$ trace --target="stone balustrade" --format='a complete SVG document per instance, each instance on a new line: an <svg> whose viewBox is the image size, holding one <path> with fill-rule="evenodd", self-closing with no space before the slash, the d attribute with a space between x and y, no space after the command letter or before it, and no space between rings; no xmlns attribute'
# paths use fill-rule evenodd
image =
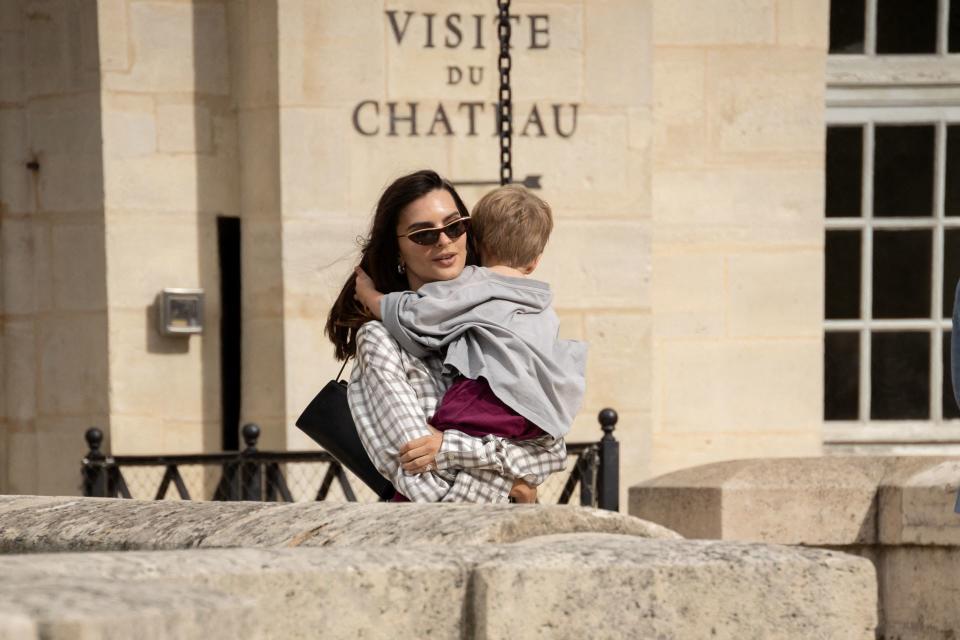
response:
<svg viewBox="0 0 960 640"><path fill-rule="evenodd" d="M870 561L836 551L769 544L684 540L668 529L625 515L574 507L536 506L297 504L153 502L109 499L0 496L0 637L13 639L138 637L183 639L328 637L333 638L611 638L627 637L690 638L873 638L876 625L876 576Z"/></svg>
<svg viewBox="0 0 960 640"><path fill-rule="evenodd" d="M960 517L953 509L960 480L960 458L934 457L830 457L738 460L695 467L668 474L629 488L630 514L664 525L690 538L787 544L835 549L869 558L875 563L878 575L881 633L885 638L946 638L960 630Z"/></svg>

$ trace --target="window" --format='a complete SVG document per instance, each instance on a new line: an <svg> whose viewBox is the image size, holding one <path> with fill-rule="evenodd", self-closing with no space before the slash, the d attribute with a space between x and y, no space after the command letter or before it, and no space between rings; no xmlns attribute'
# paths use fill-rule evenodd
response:
<svg viewBox="0 0 960 640"><path fill-rule="evenodd" d="M953 287L960 276L960 212L947 204L947 177L960 174L960 124L913 122L885 122L883 113L875 111L866 124L829 124L827 130L825 281L825 419L830 420L940 420L960 417L949 389L949 365L942 360L949 350ZM855 386L849 379L852 373L857 379Z"/></svg>
<svg viewBox="0 0 960 640"><path fill-rule="evenodd" d="M960 50L960 40L956 33L960 26L955 24L955 13L949 7L949 3L936 0L832 0L830 24L830 53L836 55L864 54L893 55L928 54L948 51L952 52Z"/></svg>
<svg viewBox="0 0 960 640"><path fill-rule="evenodd" d="M930 447L930 452L960 452L960 412L953 401L949 365L954 287L960 277L960 56L950 54L960 51L960 0L832 0L827 85L825 228L824 389L825 444L828 452L916 452L916 447Z"/></svg>

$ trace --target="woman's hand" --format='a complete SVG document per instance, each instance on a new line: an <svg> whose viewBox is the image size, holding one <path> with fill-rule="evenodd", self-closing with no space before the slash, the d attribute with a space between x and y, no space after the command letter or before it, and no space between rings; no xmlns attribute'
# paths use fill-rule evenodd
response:
<svg viewBox="0 0 960 640"><path fill-rule="evenodd" d="M517 503L536 503L537 499L537 488L523 481L518 479L514 483L509 495Z"/></svg>
<svg viewBox="0 0 960 640"><path fill-rule="evenodd" d="M415 474L436 470L435 457L442 445L443 433L428 424L427 426L430 431L430 435L421 437L413 440L404 445L399 451L400 460L403 470Z"/></svg>
<svg viewBox="0 0 960 640"><path fill-rule="evenodd" d="M380 302L383 296L377 289L372 279L359 266L355 268L356 280L354 298L364 306L372 315L378 319L382 319L380 311Z"/></svg>

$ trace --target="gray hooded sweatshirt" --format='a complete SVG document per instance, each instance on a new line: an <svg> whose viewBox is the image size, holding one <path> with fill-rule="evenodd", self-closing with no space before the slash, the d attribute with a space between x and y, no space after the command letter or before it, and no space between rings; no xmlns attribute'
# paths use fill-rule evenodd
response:
<svg viewBox="0 0 960 640"><path fill-rule="evenodd" d="M547 283L526 278L504 276L481 267L467 266L460 276L452 280L425 284L419 290L386 294L381 300L381 312L384 324L390 333L408 353L421 358L433 351L446 350L444 364L470 379L485 378L494 394L506 405L555 438L563 437L569 430L583 399L585 386L586 342L558 339L559 321L551 306L552 294Z"/></svg>

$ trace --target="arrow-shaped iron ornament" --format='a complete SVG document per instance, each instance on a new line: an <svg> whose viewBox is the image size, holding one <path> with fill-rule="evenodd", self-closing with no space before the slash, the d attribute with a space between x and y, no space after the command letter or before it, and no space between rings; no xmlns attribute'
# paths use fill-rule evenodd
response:
<svg viewBox="0 0 960 640"><path fill-rule="evenodd" d="M520 184L526 188L531 189L542 189L541 181L542 175L527 175L522 181L512 181L511 184ZM457 187L466 186L500 186L500 180L489 180L487 181L453 181L452 184Z"/></svg>

